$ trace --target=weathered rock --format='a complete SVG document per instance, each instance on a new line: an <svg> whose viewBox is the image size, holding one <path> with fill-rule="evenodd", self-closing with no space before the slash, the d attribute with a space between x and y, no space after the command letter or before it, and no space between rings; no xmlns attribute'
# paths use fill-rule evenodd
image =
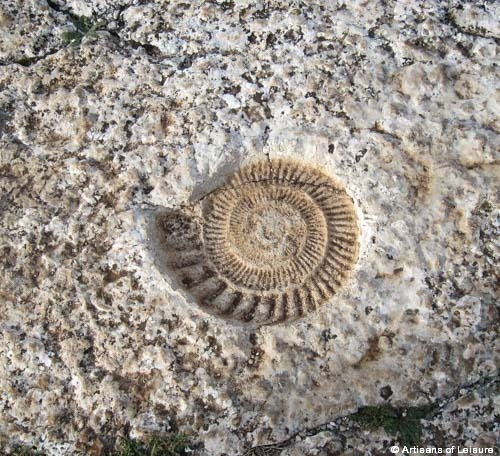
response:
<svg viewBox="0 0 500 456"><path fill-rule="evenodd" d="M0 410L0 442L36 444L51 454L100 451L96 441L129 430L134 438L175 428L187 434L200 455L240 454L249 447L279 441L369 404L419 405L449 396L459 388L497 372L498 146L496 38L497 4L489 2L339 2L221 2L37 1L5 0L0 18ZM206 313L173 288L150 254L148 234L151 218L159 208L179 209L210 192L247 161L285 157L308 163L335 177L354 200L359 221L359 258L348 283L327 303L296 321L251 330Z"/></svg>

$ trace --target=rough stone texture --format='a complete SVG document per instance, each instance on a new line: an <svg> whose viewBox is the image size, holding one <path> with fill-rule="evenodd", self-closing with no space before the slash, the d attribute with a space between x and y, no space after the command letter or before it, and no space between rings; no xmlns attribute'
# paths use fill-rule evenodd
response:
<svg viewBox="0 0 500 456"><path fill-rule="evenodd" d="M322 1L216 2L73 0L3 0L0 15L0 411L0 443L34 443L50 454L100 454L106 439L127 431L135 438L175 428L189 435L196 455L238 455L255 446L281 441L369 404L419 405L453 396L460 388L497 373L498 181L498 1ZM153 263L146 227L156 208L176 208L207 193L242 164L257 158L286 157L310 161L336 177L356 201L361 233L359 262L348 285L321 309L293 323L250 330L206 314L172 289ZM467 431L467 414L447 407L436 425L447 438L481 443L481 430L491 411L472 409L475 433ZM72 44L63 40L64 32L76 31L78 15L102 26ZM320 455L323 435L316 434L308 448ZM379 441L375 434L358 436L360 444Z"/></svg>
<svg viewBox="0 0 500 456"><path fill-rule="evenodd" d="M441 449L444 455L446 449L455 448L450 454L458 454L458 446L462 454L470 448L480 449L487 455L486 449L493 449L493 454L497 454L499 427L496 417L498 413L498 379L487 378L481 381L460 389L453 396L437 402L435 411L430 413L429 417L421 422L421 441L418 447ZM288 440L251 450L255 456L260 454L287 456L323 456L338 455L361 456L367 455L378 456L392 454L391 447L397 446L399 450L393 454L408 454L408 449L414 447L408 444L406 452L398 436L392 435L380 430L369 431L348 417L342 417L313 429L304 430Z"/></svg>

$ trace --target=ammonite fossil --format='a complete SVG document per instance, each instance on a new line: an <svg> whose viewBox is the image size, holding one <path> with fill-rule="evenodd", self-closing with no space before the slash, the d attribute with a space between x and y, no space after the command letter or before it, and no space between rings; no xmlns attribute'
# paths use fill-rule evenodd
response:
<svg viewBox="0 0 500 456"><path fill-rule="evenodd" d="M261 325L293 320L315 309L330 298L344 283L357 259L358 249L358 225L352 200L337 181L316 169L291 160L269 160L248 165L230 177L224 185L217 189L190 211L171 211L160 213L156 220L156 232L165 265L176 277L177 281L200 306L209 312L225 318Z"/></svg>

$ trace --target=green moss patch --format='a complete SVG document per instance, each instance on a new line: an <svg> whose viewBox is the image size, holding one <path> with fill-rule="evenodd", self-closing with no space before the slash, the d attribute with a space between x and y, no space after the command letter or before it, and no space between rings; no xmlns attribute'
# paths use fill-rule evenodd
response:
<svg viewBox="0 0 500 456"><path fill-rule="evenodd" d="M402 445L410 446L417 445L420 441L422 431L421 420L429 415L433 409L431 405L419 407L399 408L395 408L389 405L381 406L370 406L362 408L351 418L363 427L373 430L382 428L389 434L397 436Z"/></svg>

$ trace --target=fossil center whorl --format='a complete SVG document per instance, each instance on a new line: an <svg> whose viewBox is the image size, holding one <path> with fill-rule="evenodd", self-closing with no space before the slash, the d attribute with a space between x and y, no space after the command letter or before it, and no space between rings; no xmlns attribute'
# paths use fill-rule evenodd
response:
<svg viewBox="0 0 500 456"><path fill-rule="evenodd" d="M234 210L230 220L229 232L233 250L238 252L243 259L256 266L267 266L270 262L279 263L289 261L301 251L306 241L307 226L299 211L288 203L265 199L258 204L250 205L241 200L239 205L247 207L238 209L239 217Z"/></svg>
<svg viewBox="0 0 500 456"><path fill-rule="evenodd" d="M358 249L358 225L352 200L338 182L315 168L289 160L270 160L246 166L229 178L225 184L214 191L198 205L190 209L165 212L157 218L157 229L165 265L174 272L180 286L186 289L204 309L223 317L261 325L293 320L316 308L331 297L345 282L357 259Z"/></svg>
<svg viewBox="0 0 500 456"><path fill-rule="evenodd" d="M327 227L325 217L315 203L302 189L281 185L271 185L267 182L260 183L252 182L238 189L221 190L212 200L213 212L206 218L204 226L205 242L208 254L219 271L235 284L254 289L268 290L276 288L284 288L293 283L299 283L319 265L327 244Z"/></svg>

